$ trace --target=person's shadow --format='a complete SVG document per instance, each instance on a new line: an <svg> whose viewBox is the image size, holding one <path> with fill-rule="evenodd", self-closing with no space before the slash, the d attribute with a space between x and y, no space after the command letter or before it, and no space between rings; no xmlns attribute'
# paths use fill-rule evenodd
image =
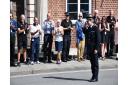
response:
<svg viewBox="0 0 128 85"><path fill-rule="evenodd" d="M50 76L48 77L41 77L44 78L50 78L55 79L66 80L79 81L90 81L86 79L83 79L71 78L59 77Z"/></svg>

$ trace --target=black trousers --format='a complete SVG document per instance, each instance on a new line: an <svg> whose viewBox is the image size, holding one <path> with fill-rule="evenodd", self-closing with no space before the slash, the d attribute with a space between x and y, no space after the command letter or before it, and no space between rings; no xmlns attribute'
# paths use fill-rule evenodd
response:
<svg viewBox="0 0 128 85"><path fill-rule="evenodd" d="M44 61L49 60L47 61L51 61L52 57L51 59L52 50L52 46L53 38L52 34L45 34L44 37L44 43L43 47L44 51Z"/></svg>
<svg viewBox="0 0 128 85"><path fill-rule="evenodd" d="M10 35L10 64L13 65L14 65L14 60L16 59L15 56L15 36L11 37Z"/></svg>
<svg viewBox="0 0 128 85"><path fill-rule="evenodd" d="M91 64L92 76L93 79L98 79L99 68L98 55L99 54L90 53L89 55Z"/></svg>
<svg viewBox="0 0 128 85"><path fill-rule="evenodd" d="M63 60L68 60L69 58L69 53L71 41L71 36L69 35L64 35L63 38L63 44L62 57Z"/></svg>
<svg viewBox="0 0 128 85"><path fill-rule="evenodd" d="M114 39L115 35L114 32L110 32L109 35L109 41L107 46L108 56L114 55L113 54L113 52L115 44Z"/></svg>
<svg viewBox="0 0 128 85"><path fill-rule="evenodd" d="M119 44L115 45L115 53L118 53L118 45Z"/></svg>

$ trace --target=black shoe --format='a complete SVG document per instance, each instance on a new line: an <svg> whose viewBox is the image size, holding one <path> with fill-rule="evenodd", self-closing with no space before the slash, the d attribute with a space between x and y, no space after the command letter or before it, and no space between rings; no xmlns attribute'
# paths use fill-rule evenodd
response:
<svg viewBox="0 0 128 85"><path fill-rule="evenodd" d="M48 61L48 63L54 63L52 61Z"/></svg>
<svg viewBox="0 0 128 85"><path fill-rule="evenodd" d="M20 68L21 65L19 61L17 64L17 66L19 66Z"/></svg>
<svg viewBox="0 0 128 85"><path fill-rule="evenodd" d="M49 62L47 60L43 60L44 64L45 63Z"/></svg>
<svg viewBox="0 0 128 85"><path fill-rule="evenodd" d="M18 64L11 63L10 66L12 66L16 67L17 65Z"/></svg>
<svg viewBox="0 0 128 85"><path fill-rule="evenodd" d="M62 62L67 62L67 60L62 60Z"/></svg>
<svg viewBox="0 0 128 85"><path fill-rule="evenodd" d="M118 58L115 59L118 60Z"/></svg>
<svg viewBox="0 0 128 85"><path fill-rule="evenodd" d="M97 82L99 80L97 79L90 79L89 82Z"/></svg>
<svg viewBox="0 0 128 85"><path fill-rule="evenodd" d="M70 61L72 60L68 58L68 59L65 60Z"/></svg>
<svg viewBox="0 0 128 85"><path fill-rule="evenodd" d="M112 53L110 53L110 56L116 56L116 54Z"/></svg>
<svg viewBox="0 0 128 85"><path fill-rule="evenodd" d="M42 61L45 63L47 63L47 61Z"/></svg>

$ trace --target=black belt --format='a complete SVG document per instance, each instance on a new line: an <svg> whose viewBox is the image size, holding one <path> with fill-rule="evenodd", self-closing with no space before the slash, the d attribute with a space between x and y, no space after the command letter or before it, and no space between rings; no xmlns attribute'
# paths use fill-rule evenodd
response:
<svg viewBox="0 0 128 85"><path fill-rule="evenodd" d="M72 36L70 35L63 35L66 36Z"/></svg>
<svg viewBox="0 0 128 85"><path fill-rule="evenodd" d="M44 36L51 35L53 34L44 34Z"/></svg>

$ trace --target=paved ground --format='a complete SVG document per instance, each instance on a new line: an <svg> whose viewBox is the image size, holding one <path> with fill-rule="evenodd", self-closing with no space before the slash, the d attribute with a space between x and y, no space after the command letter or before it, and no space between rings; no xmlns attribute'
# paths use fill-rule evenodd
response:
<svg viewBox="0 0 128 85"><path fill-rule="evenodd" d="M88 82L89 78L90 80L91 75L91 71L89 70L74 71L62 72L50 73L36 74L32 74L24 76L23 75L19 76L15 76L11 77L10 85L118 85L118 70L116 69L100 69L99 76L99 81L97 82Z"/></svg>
<svg viewBox="0 0 128 85"><path fill-rule="evenodd" d="M90 69L90 61L88 60L86 60L81 62L75 61L71 61L64 63L63 61L61 65L59 65L55 64L55 62L51 64L45 63L47 64L42 63L40 64L30 65L26 65L22 64L21 67L11 67L10 70L10 74L11 76L20 75L33 74L42 73L57 72L64 71L79 70L86 70ZM118 66L118 61L113 59L106 59L105 61L99 60L100 68L100 69L113 68L117 68Z"/></svg>

